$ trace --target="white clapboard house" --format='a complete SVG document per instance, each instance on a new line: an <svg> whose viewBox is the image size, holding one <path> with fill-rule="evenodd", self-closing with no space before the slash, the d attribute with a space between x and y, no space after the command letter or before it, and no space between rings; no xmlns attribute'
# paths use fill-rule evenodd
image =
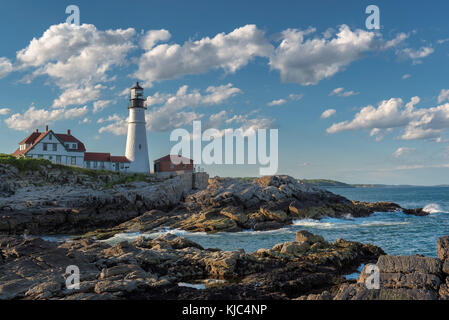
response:
<svg viewBox="0 0 449 320"><path fill-rule="evenodd" d="M40 133L38 129L19 143L19 148L12 154L17 157L37 158L50 160L52 162L67 165L71 165L86 168L119 171L126 171L129 167L129 160L124 156L112 156L108 153L87 152L84 144L72 135L69 129L66 134L55 133L46 126L46 130Z"/></svg>

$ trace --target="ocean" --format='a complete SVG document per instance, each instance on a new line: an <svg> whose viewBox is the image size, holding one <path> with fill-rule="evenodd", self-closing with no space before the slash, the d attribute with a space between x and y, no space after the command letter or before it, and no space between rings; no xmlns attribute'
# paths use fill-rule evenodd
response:
<svg viewBox="0 0 449 320"><path fill-rule="evenodd" d="M213 234L199 233L191 233L181 230L165 230L160 232L144 234L143 235L151 238L163 233L172 233L183 236L196 242L207 248L219 248L225 250L234 250L242 248L247 252L253 252L260 248L270 248L277 243L294 240L296 231L304 229L316 234L322 235L327 241L334 241L339 238L373 244L381 247L389 255L407 255L420 254L431 257L436 257L436 242L440 236L449 235L449 187L374 187L370 188L326 188L330 191L353 200L376 202L377 201L389 201L397 203L406 208L412 208L423 207L432 214L424 217L410 216L401 212L385 213L376 213L366 218L350 218L344 219L326 218L319 221L310 219L296 220L294 224L278 230L266 231L248 231L232 233L217 233ZM143 234L135 233L119 234L105 241L112 244L125 240L133 240Z"/></svg>

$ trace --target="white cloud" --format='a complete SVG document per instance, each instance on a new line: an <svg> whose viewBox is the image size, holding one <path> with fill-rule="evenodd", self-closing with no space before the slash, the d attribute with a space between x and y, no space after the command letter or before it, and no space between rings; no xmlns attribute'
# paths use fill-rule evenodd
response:
<svg viewBox="0 0 449 320"><path fill-rule="evenodd" d="M306 30L288 29L282 32L282 37L280 45L276 48L275 53L270 59L270 65L272 69L279 70L282 81L298 83L302 85L313 85L326 78L329 78L342 70L352 62L363 57L364 53L377 50L384 50L396 45L403 40L402 36L395 37L396 42L384 42L377 33L367 31L358 29L353 31L346 25L342 25L336 33L334 37L328 34L322 38L316 37L312 39L304 39L309 35L315 32L315 28L310 28Z"/></svg>
<svg viewBox="0 0 449 320"><path fill-rule="evenodd" d="M270 106L277 106L285 104L287 101L284 99L276 99L278 100L274 100L268 103L267 105Z"/></svg>
<svg viewBox="0 0 449 320"><path fill-rule="evenodd" d="M289 94L289 99L294 101L298 101L302 99L304 95L302 94Z"/></svg>
<svg viewBox="0 0 449 320"><path fill-rule="evenodd" d="M434 49L430 47L422 47L418 49L406 48L399 51L398 52L399 55L402 55L412 60L414 64L418 64L421 63L421 59L426 57L433 53Z"/></svg>
<svg viewBox="0 0 449 320"><path fill-rule="evenodd" d="M445 101L449 101L449 89L442 89L438 97L438 103L441 103Z"/></svg>
<svg viewBox="0 0 449 320"><path fill-rule="evenodd" d="M403 78L404 80L409 78L412 76L409 74L405 74L402 76L402 80Z"/></svg>
<svg viewBox="0 0 449 320"><path fill-rule="evenodd" d="M60 98L55 99L53 103L53 107L57 108L58 107L64 107L70 105L78 105L86 103L90 101L98 99L101 94L101 90L104 89L104 85L98 84L94 87L88 86L79 88L77 87L71 87L65 90L59 97Z"/></svg>
<svg viewBox="0 0 449 320"><path fill-rule="evenodd" d="M199 74L207 72L214 69L223 69L227 72L233 73L247 64L254 58L258 56L266 57L270 55L273 49L272 45L265 39L264 32L260 30L254 25L246 25L227 34L221 32L212 38L206 37L196 41L189 40L182 45L176 44L162 44L154 46L156 40L162 41L167 40L169 36L168 32L157 31L147 32L146 36L144 40L146 51L140 58L135 76L145 81L150 84L155 81L174 79L189 74Z"/></svg>
<svg viewBox="0 0 449 320"><path fill-rule="evenodd" d="M381 128L388 128L404 126L413 118L413 105L419 102L419 97L414 97L410 103L414 104L407 104L412 108L404 108L402 99L398 98L390 98L392 99L382 101L377 108L371 105L362 108L360 112L357 113L352 121L346 121L334 124L330 128L326 129L328 133L336 133L341 131L350 130Z"/></svg>
<svg viewBox="0 0 449 320"><path fill-rule="evenodd" d="M13 68L12 64L9 59L8 59L4 57L0 57L0 79L6 76L11 72L12 72Z"/></svg>
<svg viewBox="0 0 449 320"><path fill-rule="evenodd" d="M197 89L189 91L187 86L181 86L175 94L162 94L157 92L152 96L147 97L147 106L162 104L162 106L157 108L152 108L149 113L148 129L151 131L169 131L175 128L185 125L191 124L193 120L200 119L202 115L190 110L183 110L186 108L195 108L205 106L219 105L234 96L243 92L238 88L233 87L231 83L215 87L213 86L208 87L203 94Z"/></svg>
<svg viewBox="0 0 449 320"><path fill-rule="evenodd" d="M112 101L110 100L98 100L93 103L93 113L97 113L101 111L111 104Z"/></svg>
<svg viewBox="0 0 449 320"><path fill-rule="evenodd" d="M85 116L88 112L88 110L87 106L85 106L81 108L77 108L67 109L64 114L66 119L72 119L79 118Z"/></svg>
<svg viewBox="0 0 449 320"><path fill-rule="evenodd" d="M395 128L404 128L404 132L399 138L404 140L427 139L432 139L440 142L442 131L449 128L449 103L444 104L436 107L416 109L415 106L420 101L419 97L413 97L405 106L401 98L392 98L388 100L381 101L377 108L371 105L364 107L355 115L353 120L335 123L327 129L327 133L336 133L341 131L366 129L371 130L371 136L378 136L382 133L388 132Z"/></svg>
<svg viewBox="0 0 449 320"><path fill-rule="evenodd" d="M5 120L6 125L10 128L14 130L21 131L27 131L31 129L37 128L44 125L51 124L57 121L65 119L73 119L85 116L88 111L86 106L81 108L76 108L64 110L65 109L54 109L50 110L42 109L38 109L34 106L32 106L23 113L17 113L12 115Z"/></svg>
<svg viewBox="0 0 449 320"><path fill-rule="evenodd" d="M128 122L128 118L121 117L116 114L105 119L99 119L97 123L112 122L102 127L97 131L100 133L111 133L118 136L127 134Z"/></svg>
<svg viewBox="0 0 449 320"><path fill-rule="evenodd" d="M340 97L347 97L357 95L359 94L359 92L351 91L353 90L346 91L345 92L343 87L342 87L334 89L329 95L331 95L329 96L336 95Z"/></svg>
<svg viewBox="0 0 449 320"><path fill-rule="evenodd" d="M0 115L8 115L11 111L11 109L7 108L0 108Z"/></svg>
<svg viewBox="0 0 449 320"><path fill-rule="evenodd" d="M398 158L404 155L415 151L416 149L414 148L400 147L393 153L393 157Z"/></svg>
<svg viewBox="0 0 449 320"><path fill-rule="evenodd" d="M443 44L447 42L449 42L449 38L445 38L447 39L443 39L437 40L438 45L439 44Z"/></svg>
<svg viewBox="0 0 449 320"><path fill-rule="evenodd" d="M334 109L329 109L327 110L326 110L321 114L321 118L326 119L324 118L328 118L336 114L336 110Z"/></svg>
<svg viewBox="0 0 449 320"><path fill-rule="evenodd" d="M61 96L55 100L55 106L65 106L71 104L82 104L98 98L98 94L94 94L98 84L110 80L107 73L114 66L119 66L125 63L128 52L135 47L134 42L135 30L131 28L125 30L121 29L101 31L96 29L95 25L85 24L78 26L71 24L64 23L56 25L52 25L44 32L40 38L33 38L27 47L17 52L17 63L18 69L27 69L31 68L33 72L24 78L29 82L39 75L48 75L57 86L63 90Z"/></svg>
<svg viewBox="0 0 449 320"><path fill-rule="evenodd" d="M164 29L159 29L161 30L151 30L147 31L141 42L143 49L147 50L151 50L157 42L165 41L170 40L171 36L170 32Z"/></svg>

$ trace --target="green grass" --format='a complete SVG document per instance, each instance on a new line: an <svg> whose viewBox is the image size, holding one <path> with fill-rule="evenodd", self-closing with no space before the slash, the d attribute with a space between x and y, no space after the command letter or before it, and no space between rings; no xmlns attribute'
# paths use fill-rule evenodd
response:
<svg viewBox="0 0 449 320"><path fill-rule="evenodd" d="M17 168L20 172L25 171L31 171L40 170L42 166L46 166L52 164L49 160L41 159L30 159L22 157L18 158L15 157L11 155L5 154L0 154L0 164L4 164L11 165Z"/></svg>
<svg viewBox="0 0 449 320"><path fill-rule="evenodd" d="M113 187L114 185L125 184L133 182L148 182L149 180L149 176L145 174L133 173L131 174L120 174L120 177L108 183L104 186L104 189L108 189Z"/></svg>

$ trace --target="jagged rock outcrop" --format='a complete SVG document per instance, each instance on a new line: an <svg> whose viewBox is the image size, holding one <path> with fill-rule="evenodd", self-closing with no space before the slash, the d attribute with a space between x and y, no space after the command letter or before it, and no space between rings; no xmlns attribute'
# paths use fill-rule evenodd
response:
<svg viewBox="0 0 449 320"><path fill-rule="evenodd" d="M13 234L21 234L26 231L32 234L42 234L81 233L100 227L112 227L131 219L149 210L156 209L169 210L179 204L192 189L193 185L204 187L204 177L198 178L194 181L192 174L181 175L164 181L157 180L153 177L148 177L148 182L132 182L105 187L116 178L114 173L102 173L92 176L82 173L74 172L68 173L61 169L42 166L36 171L19 172L14 166L0 165L0 174L2 178L2 184L0 196L0 233ZM204 173L195 173L194 175L208 175Z"/></svg>
<svg viewBox="0 0 449 320"><path fill-rule="evenodd" d="M362 271L359 278L356 283L345 283L337 287L332 290L315 295L302 296L301 299L352 300L449 300L449 270L444 268L448 258L447 253L449 249L449 237L446 236L439 239L437 244L438 258L425 257L420 255L408 256L397 256L381 255L378 259L375 265L378 269L379 282L377 287L373 285L374 278L372 273L373 269L367 265Z"/></svg>
<svg viewBox="0 0 449 320"><path fill-rule="evenodd" d="M174 210L165 214L158 212L148 212L115 228L116 232L131 231L146 231L159 227L165 227L178 228L193 232L234 232L248 229L257 230L264 230L277 229L292 223L296 219L302 219L307 218L320 219L324 217L362 217L367 216L377 211L384 212L402 210L399 205L389 202L382 202L372 203L351 201L343 197L298 181L292 177L279 175L280 176L268 176L250 181L242 181L238 179L216 177L209 180L209 185L203 190L191 194Z"/></svg>
<svg viewBox="0 0 449 320"><path fill-rule="evenodd" d="M192 241L169 234L162 235L154 239L139 238L132 243L122 242L112 246L105 243L88 239L72 241L59 244L36 238L23 239L17 236L0 236L0 255L4 261L0 264L0 299L200 299L223 298L234 299L291 298L301 294L334 286L343 281L342 274L355 268L360 264L371 261L383 253L381 249L374 246L340 240L331 244L321 237L303 231L298 233L297 240L292 242L300 246L307 242L308 248L301 251L278 250L286 244L278 244L272 249L261 249L253 253L247 253L242 250L230 251L222 251L218 249L205 249ZM80 271L80 282L79 289L71 289L66 286L66 267L76 265ZM182 282L201 283L207 284L204 291L180 286Z"/></svg>

